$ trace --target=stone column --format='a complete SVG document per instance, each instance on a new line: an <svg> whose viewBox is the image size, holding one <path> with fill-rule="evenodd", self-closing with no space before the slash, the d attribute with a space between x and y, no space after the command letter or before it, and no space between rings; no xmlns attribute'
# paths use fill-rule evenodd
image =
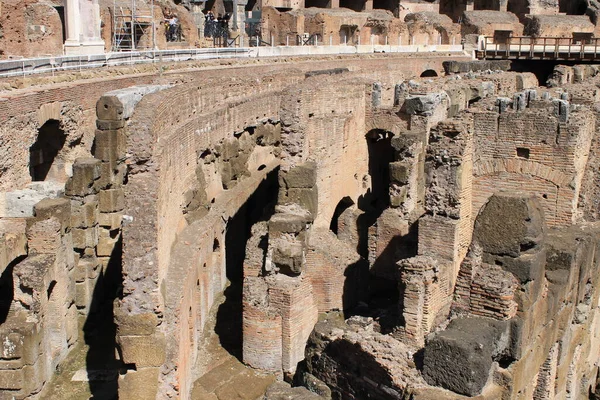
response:
<svg viewBox="0 0 600 400"><path fill-rule="evenodd" d="M80 19L79 0L65 0L64 2L66 35L65 46L79 45Z"/></svg>
<svg viewBox="0 0 600 400"><path fill-rule="evenodd" d="M66 55L96 54L100 54L104 53L104 42L101 38L100 26L101 24L98 0L65 0L65 10L67 31L64 49Z"/></svg>
<svg viewBox="0 0 600 400"><path fill-rule="evenodd" d="M245 7L247 4L247 0L224 0L233 2L233 10L231 18L230 26L230 30L241 36L245 36L245 22L246 20Z"/></svg>
<svg viewBox="0 0 600 400"><path fill-rule="evenodd" d="M203 38L204 36L205 15L202 11L204 7L205 3L204 2L200 3L191 3L191 14L193 18L195 24L198 30L198 34L199 38Z"/></svg>

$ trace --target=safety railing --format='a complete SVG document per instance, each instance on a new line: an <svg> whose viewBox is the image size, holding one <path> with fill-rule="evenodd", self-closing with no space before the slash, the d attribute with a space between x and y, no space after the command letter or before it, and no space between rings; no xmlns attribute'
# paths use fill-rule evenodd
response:
<svg viewBox="0 0 600 400"><path fill-rule="evenodd" d="M599 58L600 44L600 38L575 39L571 38L541 37L511 37L499 39L492 37L484 37L479 43L477 54L477 58L494 59L533 59L546 60L550 59L559 60L595 60Z"/></svg>
<svg viewBox="0 0 600 400"><path fill-rule="evenodd" d="M251 57L251 49L236 47L225 47L223 48L200 48L122 52L116 52L94 55L64 56L8 60L0 61L0 77L28 76L26 75L55 73L65 71L76 71L85 69L140 64L147 64L163 62L176 62L209 59Z"/></svg>
<svg viewBox="0 0 600 400"><path fill-rule="evenodd" d="M436 46L418 45L395 46L391 45L336 45L272 46L243 47L201 48L161 50L121 52L116 52L94 55L66 56L20 59L0 60L0 78L41 74L52 74L65 71L79 71L87 69L139 64L145 64L228 58L235 58L321 55L344 54L387 53L435 52L454 53L463 53L463 47L459 45L440 45Z"/></svg>

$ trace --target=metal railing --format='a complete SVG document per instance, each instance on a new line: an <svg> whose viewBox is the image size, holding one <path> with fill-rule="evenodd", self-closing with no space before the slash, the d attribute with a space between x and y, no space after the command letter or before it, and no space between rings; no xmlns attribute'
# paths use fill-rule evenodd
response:
<svg viewBox="0 0 600 400"><path fill-rule="evenodd" d="M147 64L169 62L178 62L227 58L236 58L316 55L381 53L444 52L463 53L463 46L453 45L440 45L436 46L418 45L355 45L317 45L295 46L263 46L259 42L259 46L249 47L194 48L182 49L117 52L93 55L44 57L23 59L12 59L0 61L0 78L23 76L38 74L52 74L65 71L80 71L87 69L139 64Z"/></svg>
<svg viewBox="0 0 600 400"><path fill-rule="evenodd" d="M494 59L537 59L542 60L546 59L561 60L595 60L600 58L600 38L575 39L571 38L541 37L510 37L500 40L496 40L492 37L483 37L479 43L477 53L477 58Z"/></svg>
<svg viewBox="0 0 600 400"><path fill-rule="evenodd" d="M149 64L163 62L175 62L210 59L251 57L250 49L238 47L226 47L224 48L200 48L144 51L114 52L96 55L63 56L0 61L0 77L28 76L27 75L54 73L65 71L80 71L84 69L99 68L138 64Z"/></svg>

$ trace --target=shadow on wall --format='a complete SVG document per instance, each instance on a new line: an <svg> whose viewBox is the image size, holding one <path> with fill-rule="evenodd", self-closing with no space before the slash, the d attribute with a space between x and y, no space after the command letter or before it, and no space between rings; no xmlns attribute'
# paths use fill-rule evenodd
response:
<svg viewBox="0 0 600 400"><path fill-rule="evenodd" d="M86 367L92 399L103 400L112 400L118 398L118 375L125 367L120 360L116 360L116 326L114 322L113 303L116 298L122 296L122 239L118 238L105 270L99 272L98 280L94 288L89 314L83 328L85 344L89 347L86 357Z"/></svg>
<svg viewBox="0 0 600 400"><path fill-rule="evenodd" d="M28 256L21 256L14 260L7 266L3 272L0 277L0 324L4 323L7 319L10 311L10 308L14 298L14 290L13 286L14 282L13 273L14 267Z"/></svg>
<svg viewBox="0 0 600 400"><path fill-rule="evenodd" d="M399 325L404 325L399 312L402 308L402 289L399 284L399 277L392 278L389 272L396 269L396 264L399 260L416 256L417 252L418 225L413 222L407 234L393 236L387 245L370 264L365 267L358 265L350 265L345 276L367 281L361 285L353 285L351 279L346 279L345 283L349 287L344 289L344 306L351 304L345 297L355 290L363 290L363 296L359 296L359 301L367 299L366 303L361 304L356 308L350 311L349 315L357 315L368 316L378 319L383 333L387 333ZM382 214L389 206L389 194L390 180L389 163L395 160L394 149L391 144L392 133L380 130L371 130L366 136L369 152L369 174L371 178L371 190L359 198L358 206L363 212L357 219L358 244L357 251L365 261L370 258L369 233L370 228L374 226Z"/></svg>
<svg viewBox="0 0 600 400"><path fill-rule="evenodd" d="M227 223L225 242L226 276L230 283L225 292L225 302L220 305L218 310L215 331L218 336L222 347L239 360L242 361L242 342L243 338L242 325L242 300L244 259L246 254L246 244L251 235L251 228L256 222L268 220L273 214L278 192L278 168L267 174L265 178L246 202Z"/></svg>
<svg viewBox="0 0 600 400"><path fill-rule="evenodd" d="M38 131L38 136L35 142L29 149L30 157L29 163L30 167L30 174L33 181L43 181L56 175L51 173L52 168L56 157L65 144L66 138L66 134L60 126L60 121L52 119L46 122Z"/></svg>

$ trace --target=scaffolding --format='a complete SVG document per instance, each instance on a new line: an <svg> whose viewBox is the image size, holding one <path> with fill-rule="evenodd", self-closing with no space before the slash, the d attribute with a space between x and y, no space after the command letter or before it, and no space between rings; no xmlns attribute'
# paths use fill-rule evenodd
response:
<svg viewBox="0 0 600 400"><path fill-rule="evenodd" d="M156 32L154 18L154 0L150 0L149 9L151 15L142 15L145 13L138 14L139 10L137 6L136 2L141 0L131 0L129 8L129 12L121 5L123 1L113 0L113 24L112 51L116 52L121 51L134 51L141 48L148 49L156 49ZM140 39L148 30L149 27L151 30L150 42L145 45L140 45Z"/></svg>

